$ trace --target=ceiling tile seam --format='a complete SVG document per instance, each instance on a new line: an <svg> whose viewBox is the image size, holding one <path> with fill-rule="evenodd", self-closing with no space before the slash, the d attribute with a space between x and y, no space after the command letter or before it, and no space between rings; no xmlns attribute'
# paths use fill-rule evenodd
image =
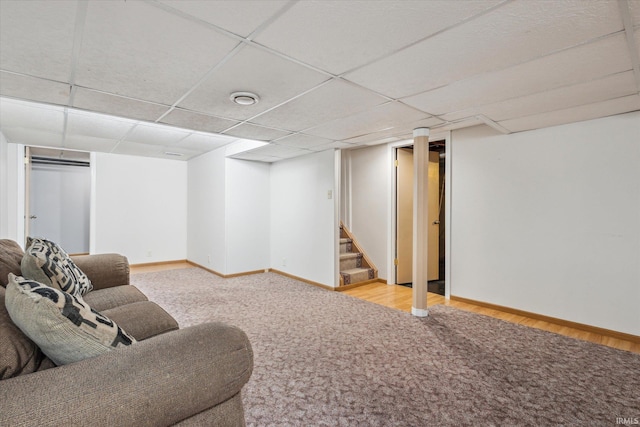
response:
<svg viewBox="0 0 640 427"><path fill-rule="evenodd" d="M475 117L494 129L504 134L509 134L513 132L500 124L486 116L482 114L480 114L475 116Z"/></svg>
<svg viewBox="0 0 640 427"><path fill-rule="evenodd" d="M569 107L560 108L552 110L546 110L543 112L502 120L497 121L498 125L506 121L518 120L528 118L535 117L544 114L574 109L587 106L600 104L604 102L619 100L630 97L638 96L640 98L639 94L634 93L632 94L622 95L595 102L587 102L577 105ZM601 117L611 116L611 114L606 115ZM583 119L577 121L583 121Z"/></svg>
<svg viewBox="0 0 640 427"><path fill-rule="evenodd" d="M0 72L14 75L24 77L32 78L42 80L53 83L57 83L66 85L70 85L71 84L67 81L62 81L49 78L45 77L42 77L26 73L13 71L5 69L0 68Z"/></svg>
<svg viewBox="0 0 640 427"><path fill-rule="evenodd" d="M468 110L475 109L479 109L493 106L501 103L519 100L525 97L540 95L563 89L567 89L572 87L590 83L593 83L610 78L614 76L624 74L634 70L628 69L593 78L586 80L568 84L564 84L547 88L543 90L532 92L522 95L515 96L487 103L474 105L460 110L450 111L440 114L442 115L463 113ZM478 113L469 113L469 118L474 117ZM448 121L435 115L433 116L441 120Z"/></svg>
<svg viewBox="0 0 640 427"><path fill-rule="evenodd" d="M396 99L403 101L408 98L429 93L438 90L463 82L472 80L481 77L499 72L505 71L520 66L557 54L576 48L601 41L608 38L612 38L623 33L625 30L621 30L615 32L589 39L568 47L557 49L530 59L504 67L485 71L480 73L474 74L459 80L423 91L401 97Z"/></svg>
<svg viewBox="0 0 640 427"><path fill-rule="evenodd" d="M253 120L284 105L310 93L333 81L333 78L329 78L315 86L300 93L272 107L238 123L220 132L223 134L231 130L244 124L248 124L256 126L267 127L250 121ZM290 130L285 130L288 132L293 132Z"/></svg>
<svg viewBox="0 0 640 427"><path fill-rule="evenodd" d="M631 17L631 13L628 0L618 0L618 4L625 31L627 44L636 82L636 89L640 94L640 56L638 53L638 46L636 45Z"/></svg>
<svg viewBox="0 0 640 427"><path fill-rule="evenodd" d="M71 58L71 67L69 81L71 88L69 100L67 105L72 107L75 95L75 90L73 90L75 83L76 72L81 51L84 31L85 27L88 4L86 0L79 0L76 9L76 16Z"/></svg>
<svg viewBox="0 0 640 427"><path fill-rule="evenodd" d="M505 0L497 4L474 15L470 16L447 27L408 44L393 51L339 74L338 76L342 77L346 75L385 59L412 47L434 37L468 23L487 14L491 13L498 9L516 0Z"/></svg>
<svg viewBox="0 0 640 427"><path fill-rule="evenodd" d="M146 3L151 6L162 10L168 13L212 30L222 35L233 39L239 42L243 42L247 40L241 36L192 15L155 0L142 0Z"/></svg>
<svg viewBox="0 0 640 427"><path fill-rule="evenodd" d="M247 41L251 41L267 28L269 26L283 15L297 3L297 0L291 0L282 7L271 16L260 24L256 29L249 34L246 38Z"/></svg>
<svg viewBox="0 0 640 427"><path fill-rule="evenodd" d="M183 101L200 86L207 80L221 67L225 64L232 58L245 46L245 42L240 42L229 52L216 64L211 68L184 94L178 98L178 100L173 103L166 112L161 115L155 122L158 122L164 118L175 109L177 105Z"/></svg>

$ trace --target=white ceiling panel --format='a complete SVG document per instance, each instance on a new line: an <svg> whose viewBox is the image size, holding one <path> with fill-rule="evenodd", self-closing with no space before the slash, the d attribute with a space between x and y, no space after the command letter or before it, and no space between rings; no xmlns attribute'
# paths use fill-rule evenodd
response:
<svg viewBox="0 0 640 427"><path fill-rule="evenodd" d="M513 98L594 79L631 69L631 62L625 47L627 42L623 33L560 52L495 72L476 75L464 80L457 81L443 87L402 99L403 102L430 113L438 115Z"/></svg>
<svg viewBox="0 0 640 427"><path fill-rule="evenodd" d="M640 26L640 1L636 0L628 0L627 3L628 3L632 19L634 26Z"/></svg>
<svg viewBox="0 0 640 427"><path fill-rule="evenodd" d="M142 156L150 157L163 158L168 157L163 153L167 151L165 147L157 145L153 145L133 142L120 142L111 153L120 154Z"/></svg>
<svg viewBox="0 0 640 427"><path fill-rule="evenodd" d="M64 130L64 107L58 106L53 106L31 102L2 98L0 101L0 120L3 130L9 128L21 128L45 131L57 134L62 134Z"/></svg>
<svg viewBox="0 0 640 427"><path fill-rule="evenodd" d="M507 120L499 122L500 125L514 132L535 129L552 126L587 120L633 111L640 110L640 97L638 94L586 105L560 110L546 112L536 115Z"/></svg>
<svg viewBox="0 0 640 427"><path fill-rule="evenodd" d="M381 143L385 140L390 139L390 137L396 137L407 134L412 135L414 129L421 127L431 128L431 127L443 124L443 121L434 117L430 117L430 118L404 123L394 127L378 132L358 136L354 138L347 139L343 142L354 144L369 144L373 142Z"/></svg>
<svg viewBox="0 0 640 427"><path fill-rule="evenodd" d="M77 108L141 120L154 121L168 110L168 106L146 102L124 97L86 89L77 87L73 101L73 106Z"/></svg>
<svg viewBox="0 0 640 427"><path fill-rule="evenodd" d="M521 0L509 3L466 24L444 32L377 62L345 75L348 79L394 98L401 98L432 89L478 74L501 69L531 60L558 50L570 47L596 37L619 31L623 28L617 2L588 2L581 0L551 1L535 1Z"/></svg>
<svg viewBox="0 0 640 427"><path fill-rule="evenodd" d="M397 102L389 102L384 104L354 115L338 119L328 123L306 130L305 133L335 140L344 140L358 136L373 133L370 131L379 132L394 127L398 126L403 123L411 122L427 118L427 115Z"/></svg>
<svg viewBox="0 0 640 427"><path fill-rule="evenodd" d="M71 136L100 138L118 141L126 135L138 122L134 120L119 118L106 115L74 110L69 110L67 117L67 123L66 134L67 138Z"/></svg>
<svg viewBox="0 0 640 427"><path fill-rule="evenodd" d="M220 132L239 123L238 121L230 120L185 110L176 108L161 120L161 122L185 128L208 132Z"/></svg>
<svg viewBox="0 0 640 427"><path fill-rule="evenodd" d="M438 1L379 1L357 0L345 1L339 0L300 1L255 38L257 42L319 68L337 75L393 52L409 44L457 23L498 3L497 0L456 2L442 0ZM328 31L326 23L331 23Z"/></svg>
<svg viewBox="0 0 640 427"><path fill-rule="evenodd" d="M71 85L44 79L0 71L0 95L41 102L62 105L67 105L69 101L70 89Z"/></svg>
<svg viewBox="0 0 640 427"><path fill-rule="evenodd" d="M181 11L192 16L196 19L204 21L224 29L233 33L244 37L248 36L253 32L267 19L277 12L289 2L286 0L245 0L241 1L233 0L200 1L168 0L160 0L161 3Z"/></svg>
<svg viewBox="0 0 640 427"><path fill-rule="evenodd" d="M234 47L237 42L209 28L171 14L144 2L133 1L125 2L99 1L89 3L76 78L79 85L143 100L171 104L178 100Z"/></svg>
<svg viewBox="0 0 640 427"><path fill-rule="evenodd" d="M314 152L318 152L323 151L330 149L351 149L357 147L357 145L343 142L339 141L335 141L324 145L316 146L308 149Z"/></svg>
<svg viewBox="0 0 640 427"><path fill-rule="evenodd" d="M84 135L72 134L67 134L64 140L64 148L85 150L95 152L111 152L118 144L119 140L117 139L102 138Z"/></svg>
<svg viewBox="0 0 640 427"><path fill-rule="evenodd" d="M514 118L539 114L546 112L574 107L587 104L591 104L637 93L633 72L629 71L593 81L522 97L486 106L478 107L478 112L496 121L501 121Z"/></svg>
<svg viewBox="0 0 640 427"><path fill-rule="evenodd" d="M310 150L274 144L269 144L262 147L251 150L253 154L276 157L281 158L289 158L311 153Z"/></svg>
<svg viewBox="0 0 640 427"><path fill-rule="evenodd" d="M224 136L199 133L194 133L172 145L172 147L181 147L187 149L203 152L208 152L236 141L236 139Z"/></svg>
<svg viewBox="0 0 640 427"><path fill-rule="evenodd" d="M259 49L247 46L241 50L212 75L183 101L178 105L184 108L213 114L218 116L241 120L245 120L279 104L302 92L310 89L327 80L327 76L295 63ZM242 106L231 101L230 94L237 91L252 92L258 95L260 99L258 103L250 106Z"/></svg>
<svg viewBox="0 0 640 427"><path fill-rule="evenodd" d="M262 141L269 141L283 137L291 133L290 132L274 129L267 128L246 123L241 125L226 132L225 134L237 137Z"/></svg>
<svg viewBox="0 0 640 427"><path fill-rule="evenodd" d="M0 63L2 69L64 82L68 82L70 78L74 31L76 16L77 1L24 1L2 0L0 4Z"/></svg>
<svg viewBox="0 0 640 427"><path fill-rule="evenodd" d="M261 162L272 163L277 161L282 160L282 158L273 156L265 155L257 153L254 153L251 151L241 153L237 154L230 156L230 157L241 160L257 161Z"/></svg>
<svg viewBox="0 0 640 427"><path fill-rule="evenodd" d="M277 108L251 120L251 121L262 125L288 129L294 131L300 131L323 123L359 112L388 101L384 98L360 87L338 80L333 80L310 92Z"/></svg>
<svg viewBox="0 0 640 427"><path fill-rule="evenodd" d="M126 136L125 141L129 141L144 144L165 146L175 144L192 133L188 130L180 129L158 124L140 124L134 128L133 131Z"/></svg>
<svg viewBox="0 0 640 427"><path fill-rule="evenodd" d="M300 148L310 149L310 148L328 144L332 142L332 140L315 136L307 135L299 133L285 137L276 141L277 145L282 145Z"/></svg>

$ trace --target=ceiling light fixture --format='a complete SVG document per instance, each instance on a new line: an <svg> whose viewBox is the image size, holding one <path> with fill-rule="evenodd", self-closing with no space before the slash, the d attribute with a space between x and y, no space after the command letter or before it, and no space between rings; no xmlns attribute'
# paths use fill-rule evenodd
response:
<svg viewBox="0 0 640 427"><path fill-rule="evenodd" d="M179 153L175 152L165 151L164 154L168 156L172 156L179 157L183 156L183 153Z"/></svg>
<svg viewBox="0 0 640 427"><path fill-rule="evenodd" d="M256 104L259 102L259 96L253 93L249 92L235 92L230 95L230 99L235 103L244 106L248 106Z"/></svg>

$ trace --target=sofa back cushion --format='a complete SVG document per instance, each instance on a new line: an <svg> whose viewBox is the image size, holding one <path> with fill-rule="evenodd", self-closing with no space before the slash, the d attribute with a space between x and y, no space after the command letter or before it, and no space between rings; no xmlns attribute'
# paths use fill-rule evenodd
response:
<svg viewBox="0 0 640 427"><path fill-rule="evenodd" d="M20 246L15 241L7 239L0 239L0 284L2 287L6 287L8 282L8 274L12 273L17 275L21 275L21 262L24 253Z"/></svg>
<svg viewBox="0 0 640 427"><path fill-rule="evenodd" d="M10 274L5 297L5 305L11 319L28 337L32 339L51 360L58 365L71 363L103 354L118 347L132 345L136 340L120 328L115 322L94 310L81 298L37 282Z"/></svg>
<svg viewBox="0 0 640 427"><path fill-rule="evenodd" d="M40 350L35 343L24 334L12 321L5 307L5 289L0 286L0 380L34 372L54 365Z"/></svg>
<svg viewBox="0 0 640 427"><path fill-rule="evenodd" d="M74 296L80 296L84 295L93 289L91 282L87 276L80 270L66 252L59 246L55 243L45 239L35 238L30 238L28 242L28 246L22 259L21 264L21 275L28 279L50 286Z"/></svg>

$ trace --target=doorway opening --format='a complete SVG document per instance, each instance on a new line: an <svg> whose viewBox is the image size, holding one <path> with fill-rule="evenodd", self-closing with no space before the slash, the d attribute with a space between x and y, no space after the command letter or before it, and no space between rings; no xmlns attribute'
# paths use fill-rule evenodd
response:
<svg viewBox="0 0 640 427"><path fill-rule="evenodd" d="M27 193L25 199L25 235L45 238L57 243L70 254L89 254L90 242L90 202L91 180L90 153L65 150L27 147L27 162L25 189Z"/></svg>
<svg viewBox="0 0 640 427"><path fill-rule="evenodd" d="M445 177L446 173L445 154L445 140L429 141L428 190L428 260L428 292L445 295L445 264L446 260L445 241ZM413 145L395 148L396 197L395 204L396 215L395 234L396 238L394 263L395 269L395 284L412 287L413 253Z"/></svg>

